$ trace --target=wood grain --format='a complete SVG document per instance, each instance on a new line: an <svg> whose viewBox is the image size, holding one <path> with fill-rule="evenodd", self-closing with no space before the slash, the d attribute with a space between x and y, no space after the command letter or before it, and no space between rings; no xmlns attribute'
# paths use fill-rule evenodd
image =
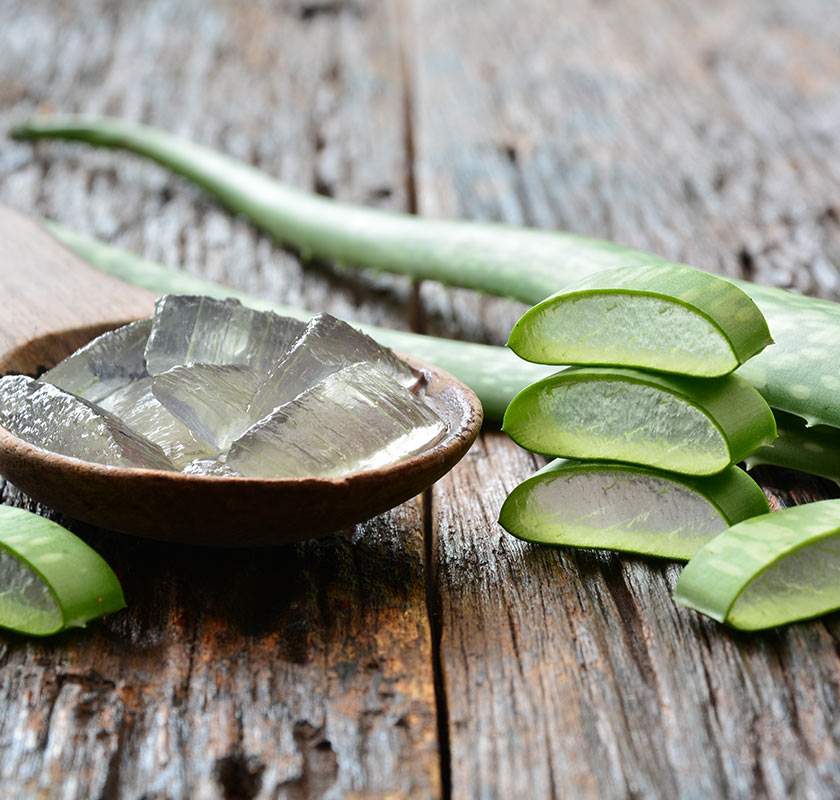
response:
<svg viewBox="0 0 840 800"><path fill-rule="evenodd" d="M840 790L838 711L840 654L838 616L756 636L733 635L670 602L679 568L652 560L527 546L506 535L494 522L505 493L537 467L536 459L489 431L460 466L425 497L343 535L266 552L217 552L145 542L76 525L113 564L126 588L130 608L89 629L41 642L0 634L0 785L11 794L62 798L555 797L834 797ZM587 0L577 3L410 0L290 0L241 4L230 0L130 3L98 0L79 9L45 0L4 0L0 55L0 126L39 110L107 112L156 124L235 154L290 182L345 199L436 216L496 219L601 236L706 268L837 299L840 288L838 29L832 0L749 0L738 4ZM410 325L412 289L406 280L302 263L182 181L132 157L75 146L0 142L0 201L95 235L159 261L286 302L402 328ZM423 284L423 325L431 332L502 343L521 306ZM776 506L837 494L833 485L779 470L755 471ZM6 483L3 502L31 503Z"/></svg>
<svg viewBox="0 0 840 800"><path fill-rule="evenodd" d="M706 268L838 299L839 231L835 223L838 138L825 135L827 120L840 120L840 99L822 70L836 68L837 20L824 17L825 3L708 5L638 2L626 3L549 4L418 3L414 96L417 137L418 206L423 214L500 219L604 237ZM535 470L533 458L490 434L434 491L434 570L453 797L832 797L840 790L840 740L834 723L839 681L835 617L757 636L734 635L677 606L671 599L679 567L647 559L528 546L507 536L495 522L505 493ZM500 342L520 309L428 285L422 288L434 324ZM836 486L778 470L756 470L775 507L838 494Z"/></svg>
<svg viewBox="0 0 840 800"><path fill-rule="evenodd" d="M435 797L441 793L430 633L426 611L422 503L418 500L344 534L270 551L218 552L146 542L74 525L113 565L124 586L130 608L89 629L40 642L0 633L0 783L3 795L54 798L210 798ZM117 114L159 124L234 153L301 185L366 202L402 205L404 178L401 77L392 4L327 6L300 1L275 6L218 2L128 4L102 1L75 10L48 2L3 2L0 58L0 125L4 129L26 114L54 109ZM133 158L84 148L23 146L0 140L0 200L30 214L47 216L177 267L285 302L396 326L407 326L408 282L343 275L327 265L303 266L249 226L217 208L187 184ZM30 502L7 483L4 501L28 506Z"/></svg>

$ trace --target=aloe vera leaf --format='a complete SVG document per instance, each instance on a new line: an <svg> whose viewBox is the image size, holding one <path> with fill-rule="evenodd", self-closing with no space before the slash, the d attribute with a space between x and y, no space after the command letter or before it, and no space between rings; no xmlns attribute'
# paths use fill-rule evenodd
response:
<svg viewBox="0 0 840 800"><path fill-rule="evenodd" d="M87 622L123 608L125 603L119 582L107 563L91 548L75 535L54 522L19 508L0 506L0 626L26 634L43 636L53 634L70 627L84 627Z"/></svg>
<svg viewBox="0 0 840 800"><path fill-rule="evenodd" d="M762 629L813 617L840 608L840 500L832 499L794 507L742 521L708 543L688 562L676 585L675 600L732 627L748 630Z"/></svg>
<svg viewBox="0 0 840 800"><path fill-rule="evenodd" d="M645 372L626 368L574 367L561 371L524 389L512 401L504 417L503 430L522 447L542 454L567 458L600 459L637 464L690 475L708 475L718 473L776 437L776 428L772 412L756 390L735 374L710 380Z"/></svg>
<svg viewBox="0 0 840 800"><path fill-rule="evenodd" d="M554 461L513 489L502 506L498 522L509 532L519 538L536 543L616 550L679 560L689 560L697 550L732 524L769 511L767 500L762 490L742 469L731 467L713 476L691 477L657 471L634 465L558 459Z"/></svg>
<svg viewBox="0 0 840 800"><path fill-rule="evenodd" d="M522 360L506 348L463 342L381 328L353 322L358 327L381 343L443 368L471 387L482 401L487 421L501 422L505 411L514 396L527 386L554 373L555 367L533 364ZM124 281L161 294L173 293L202 294L218 298L235 297L251 307L305 320L311 319L313 313L251 296L244 292L171 269L116 247L51 222L45 222L46 227L66 246L100 270ZM797 432L795 443L786 449L786 456L780 465L808 472L812 461L810 452L803 445L819 445L822 440L811 434L810 428ZM764 463L775 464L772 451L765 453L766 448L761 451ZM837 477L840 467L836 467L827 477ZM839 446L832 453L840 460Z"/></svg>
<svg viewBox="0 0 840 800"><path fill-rule="evenodd" d="M807 427L803 420L795 416L776 411L774 415L777 423L778 438L769 445L761 447L745 459L748 468L763 464L787 467L804 471L833 480L840 483L840 430L826 426L817 426Z"/></svg>
<svg viewBox="0 0 840 800"><path fill-rule="evenodd" d="M33 119L15 128L11 134L21 139L62 138L122 149L150 158L203 186L229 208L248 217L276 238L303 254L447 283L536 304L571 281L608 268L674 263L662 258L592 238L563 233L524 229L500 224L433 220L343 204L282 184L261 171L218 152L152 127L105 117L64 116ZM766 318L776 344L741 367L741 374L760 390L771 407L802 417L808 423L840 427L837 364L840 359L840 304L801 296L779 289L734 280L756 303Z"/></svg>
<svg viewBox="0 0 840 800"><path fill-rule="evenodd" d="M765 320L753 301L741 289L716 276L687 267L661 264L602 271L570 285L528 310L513 327L508 344L520 357L536 363L626 366L704 377L718 377L728 374L773 342Z"/></svg>

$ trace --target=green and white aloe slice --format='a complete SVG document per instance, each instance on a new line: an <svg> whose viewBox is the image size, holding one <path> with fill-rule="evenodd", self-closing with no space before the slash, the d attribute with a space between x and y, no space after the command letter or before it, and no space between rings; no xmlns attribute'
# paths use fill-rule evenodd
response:
<svg viewBox="0 0 840 800"><path fill-rule="evenodd" d="M765 319L753 301L740 289L722 278L680 265L656 264L602 271L567 287L529 309L514 326L507 345L523 359L544 364L580 364L626 366L704 377L725 376L773 342Z"/></svg>
<svg viewBox="0 0 840 800"><path fill-rule="evenodd" d="M741 469L733 466L714 476L688 477L632 465L559 459L554 461L516 487L504 501L498 522L511 534L534 543L615 550L686 561L701 547L728 527L740 521L769 511L767 500L759 486Z"/></svg>
<svg viewBox="0 0 840 800"><path fill-rule="evenodd" d="M664 375L623 368L572 367L529 386L513 399L504 417L503 428L517 444L529 450L551 456L626 462L689 475L710 475L721 471L777 437L773 413L755 389L737 375L708 379Z"/></svg>
<svg viewBox="0 0 840 800"><path fill-rule="evenodd" d="M694 609L732 627L747 630L763 629L817 616L840 608L840 500L833 499L795 507L740 522L704 546L685 567L676 586L675 598L680 604Z"/></svg>
<svg viewBox="0 0 840 800"><path fill-rule="evenodd" d="M70 627L84 627L87 622L123 608L125 603L119 582L106 562L83 541L56 523L27 511L9 506L0 506L0 626L26 634L42 636L53 634Z"/></svg>

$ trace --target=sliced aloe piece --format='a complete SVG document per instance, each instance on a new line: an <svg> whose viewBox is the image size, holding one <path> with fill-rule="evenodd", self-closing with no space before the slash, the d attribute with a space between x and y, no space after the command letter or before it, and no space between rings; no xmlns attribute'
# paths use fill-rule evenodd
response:
<svg viewBox="0 0 840 800"><path fill-rule="evenodd" d="M776 429L772 412L755 389L735 374L713 380L663 375L622 368L574 367L557 373L526 388L513 399L504 417L503 428L518 444L529 450L552 456L627 462L690 475L708 475L718 473L776 437Z"/></svg>
<svg viewBox="0 0 840 800"><path fill-rule="evenodd" d="M123 608L125 603L119 582L107 563L83 541L56 523L21 509L0 505L0 626L23 633L42 636L52 634L70 627L84 627L87 622Z"/></svg>
<svg viewBox="0 0 840 800"><path fill-rule="evenodd" d="M772 342L766 321L754 302L740 289L722 278L680 265L657 264L616 269L594 274L565 288L528 310L514 326L508 344L522 358L537 363L629 366L703 377L718 377L728 374Z"/></svg>
<svg viewBox="0 0 840 800"><path fill-rule="evenodd" d="M748 630L762 629L813 617L840 608L840 500L833 499L795 507L746 520L734 526L704 546L688 564L682 573L676 587L675 600L732 627Z"/></svg>
<svg viewBox="0 0 840 800"><path fill-rule="evenodd" d="M769 511L767 500L759 486L741 469L733 466L714 476L692 478L636 466L611 463L556 460L516 487L504 502L498 522L509 532L519 538L536 543L616 550L687 561L697 550L732 524Z"/></svg>

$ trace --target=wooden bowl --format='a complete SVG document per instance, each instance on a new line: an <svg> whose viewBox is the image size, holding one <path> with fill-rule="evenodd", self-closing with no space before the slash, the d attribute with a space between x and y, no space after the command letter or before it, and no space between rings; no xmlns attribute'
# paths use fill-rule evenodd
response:
<svg viewBox="0 0 840 800"><path fill-rule="evenodd" d="M408 357L402 357L424 375L423 393L446 424L446 437L426 451L391 465L336 478L275 479L198 476L166 471L110 467L54 454L33 446L0 428L0 473L27 494L69 516L104 528L149 538L193 544L241 547L279 545L319 536L368 519L417 495L445 474L466 453L479 432L482 420L481 403L470 389L445 372ZM15 300L0 321L0 375L12 372L33 375L54 364L103 331L152 314L154 295L101 274L63 248L39 226L12 211L0 209L0 293Z"/></svg>

